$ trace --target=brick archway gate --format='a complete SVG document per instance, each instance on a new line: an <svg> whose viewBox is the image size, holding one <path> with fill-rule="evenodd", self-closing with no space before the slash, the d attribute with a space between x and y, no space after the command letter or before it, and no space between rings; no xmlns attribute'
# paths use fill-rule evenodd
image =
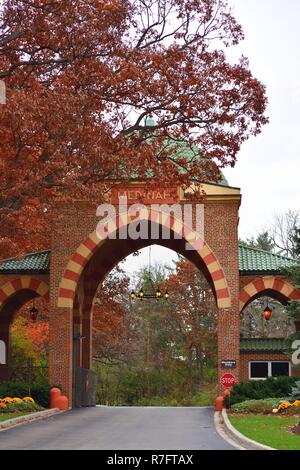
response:
<svg viewBox="0 0 300 470"><path fill-rule="evenodd" d="M239 310L238 301L239 287L238 264L238 240L237 231L240 194L238 189L211 184L207 184L205 190L207 194L204 201L205 218L204 233L204 246L193 250L186 250L186 239L191 244L195 242L194 227L182 226L175 217L171 222L171 238L167 241L160 236L159 239L138 240L98 239L95 229L99 220L96 216L97 203L89 201L78 201L68 207L56 206L53 219L50 280L51 302L51 313L49 362L50 382L62 385L68 396L72 396L72 383L74 366L90 369L92 356L91 337L91 312L95 293L99 284L116 264L131 253L151 244L160 244L182 254L199 268L208 280L215 295L218 311L218 339L219 365L224 358L236 361L236 372L237 378L239 373ZM190 201L180 188L175 187L173 200L167 203L192 204L195 209L197 203L203 204L203 199ZM166 223L164 215L156 215L151 223L157 224L162 228ZM146 201L142 201L147 207L154 202L149 196ZM111 204L116 204L115 196L111 195ZM180 232L184 235L179 239L174 235ZM219 367L219 375L227 370ZM130 187L136 190L137 185L133 182ZM122 224L129 224L131 220L125 219ZM112 223L111 232L117 231ZM128 203L138 202L132 198ZM75 336L77 343L75 347L73 342ZM73 358L75 350L77 357Z"/></svg>
<svg viewBox="0 0 300 470"><path fill-rule="evenodd" d="M190 202L194 209L197 203L204 204L204 245L196 246L194 250L186 250L185 241L195 242L194 227L183 226L174 218L170 220L172 236L166 241L162 236L158 239L138 240L111 239L101 240L94 234L99 219L96 215L97 201L75 201L68 205L58 201L53 209L53 219L51 233L51 250L27 255L21 260L16 259L4 260L0 266L0 342L8 336L8 330L4 331L7 311L12 315L20 303L33 296L50 294L49 382L60 385L72 401L73 370L78 367L89 369L91 365L92 348L91 339L91 313L94 295L99 284L110 270L121 260L134 251L154 243L168 247L180 253L196 265L206 277L215 295L218 311L218 375L231 371L240 380L241 355L239 334L240 310L252 299L264 292L284 302L292 298L299 299L300 293L287 283L281 268L294 264L293 260L244 246L238 242L238 213L241 197L239 189L217 184L204 184L205 197L190 200L187 195L190 189L185 192L179 187L158 189L159 199L148 193L146 184L133 182L126 188L116 188L122 192L127 191L129 203L137 202L137 194L146 196L144 203L147 207L153 202L184 205ZM158 215L153 222L162 228L166 222L166 215ZM108 195L108 202L116 206L116 198L112 191ZM227 369L228 360L234 361L234 369ZM174 237L176 232L182 232L183 238ZM116 232L116 226L110 224L111 233ZM125 218L124 226L132 221Z"/></svg>
<svg viewBox="0 0 300 470"><path fill-rule="evenodd" d="M176 218L172 218L170 234L170 238L164 238L163 230L169 228L164 212L155 212L151 210L151 221L141 215L133 220L126 217L117 221L118 230L115 223L111 223L106 239L101 239L94 230L80 245L70 258L59 286L57 308L69 309L69 317L73 324L73 350L72 365L73 391L78 385L74 372L79 369L92 369L92 314L93 300L99 285L115 265L131 253L155 243L170 248L184 256L202 271L209 283L215 296L220 322L222 311L224 316L226 311L231 308L231 299L228 284L223 270L217 257L207 243L202 241L196 233ZM118 238L119 231L126 226L143 222L149 225L149 234L153 228L156 233L160 233L160 237L152 240L151 238L134 240L130 239L123 240ZM62 377L57 375L56 362L50 363L50 374L53 373L52 382L61 383ZM221 341L221 329L219 328Z"/></svg>

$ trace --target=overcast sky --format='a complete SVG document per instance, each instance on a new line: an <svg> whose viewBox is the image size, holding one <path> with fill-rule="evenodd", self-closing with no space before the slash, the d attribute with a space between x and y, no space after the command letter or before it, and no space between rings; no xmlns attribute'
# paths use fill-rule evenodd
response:
<svg viewBox="0 0 300 470"><path fill-rule="evenodd" d="M300 0L231 0L235 16L242 26L246 37L242 43L231 50L230 59L244 55L249 58L252 73L266 85L269 102L267 113L271 122L264 127L262 132L258 137L252 138L244 144L240 152L236 166L232 169L225 169L224 173L230 185L240 187L242 194L242 204L240 210L239 236L243 238L248 238L270 224L274 213L281 213L289 209L300 210L299 196L300 162L299 150L300 120ZM125 267L129 273L148 261L147 249L141 256L127 259ZM152 260L167 261L175 256L161 247L152 247Z"/></svg>
<svg viewBox="0 0 300 470"><path fill-rule="evenodd" d="M300 156L299 142L300 126L300 42L299 22L300 18L300 0L232 0L236 17L242 25L246 38L236 49L248 57L253 74L266 85L269 104L267 111L270 121L259 136L246 142L241 149L236 167L224 171L231 185L240 187L243 197L240 212L240 236L246 238L270 223L274 212L283 212L289 209L299 210L300 206L299 196Z"/></svg>

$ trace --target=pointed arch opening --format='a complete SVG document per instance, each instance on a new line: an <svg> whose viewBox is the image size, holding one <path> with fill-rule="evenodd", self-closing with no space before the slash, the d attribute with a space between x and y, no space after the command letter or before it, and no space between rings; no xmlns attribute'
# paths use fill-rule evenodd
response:
<svg viewBox="0 0 300 470"><path fill-rule="evenodd" d="M229 308L232 304L228 284L224 272L216 255L205 241L203 242L197 234L179 221L173 220L170 230L169 221L162 220L162 218L148 221L149 225L157 224L159 237L152 239L118 239L118 233L121 227L134 223L137 224L148 220L142 216L134 221L126 219L117 228L115 223L110 224L106 239L101 239L96 231L92 232L81 244L69 260L59 287L58 307L64 307L73 308L76 290L80 279L84 276L97 285L102 281L108 272L124 258L132 253L152 244L157 244L173 250L184 256L202 271L212 288L215 295L218 308ZM164 239L161 232L168 228L170 235L170 239ZM186 249L187 242L194 249Z"/></svg>

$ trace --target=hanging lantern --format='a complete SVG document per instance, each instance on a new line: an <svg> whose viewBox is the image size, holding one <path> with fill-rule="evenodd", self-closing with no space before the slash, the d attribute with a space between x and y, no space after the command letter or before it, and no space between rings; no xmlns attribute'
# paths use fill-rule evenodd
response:
<svg viewBox="0 0 300 470"><path fill-rule="evenodd" d="M159 288L157 288L156 295L157 300L159 300L162 296L162 294Z"/></svg>
<svg viewBox="0 0 300 470"><path fill-rule="evenodd" d="M37 319L37 317L39 312L37 308L33 305L33 307L31 308L29 312L30 320L32 320L34 323Z"/></svg>
<svg viewBox="0 0 300 470"><path fill-rule="evenodd" d="M137 298L141 300L148 299L164 300L168 300L170 296L167 289L164 293L160 290L159 286L155 287L153 281L151 277L151 247L149 247L149 266L148 279L148 283L146 286L145 284L141 286L140 290L136 293L133 289L130 294L130 300L134 301ZM150 284L150 288L148 291L149 283ZM145 287L145 292L144 290Z"/></svg>
<svg viewBox="0 0 300 470"><path fill-rule="evenodd" d="M140 300L143 300L145 294L144 293L143 289L140 289L139 293L138 294L138 298L139 296Z"/></svg>
<svg viewBox="0 0 300 470"><path fill-rule="evenodd" d="M269 306L268 303L266 307L264 310L264 316L265 320L268 320L266 321L270 320L270 319L272 315L272 310Z"/></svg>
<svg viewBox="0 0 300 470"><path fill-rule="evenodd" d="M130 295L131 300L135 300L136 296L136 295L134 291L132 291Z"/></svg>

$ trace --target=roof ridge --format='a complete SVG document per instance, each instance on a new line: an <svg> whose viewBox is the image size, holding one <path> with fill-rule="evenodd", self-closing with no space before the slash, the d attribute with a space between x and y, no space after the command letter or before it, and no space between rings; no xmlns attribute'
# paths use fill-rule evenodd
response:
<svg viewBox="0 0 300 470"><path fill-rule="evenodd" d="M292 261L297 261L297 259L275 253L265 250L255 247L250 246L245 244L244 243L239 241L238 244L239 247L244 248L255 251L258 251L264 253L268 255L276 256L277 257L286 259Z"/></svg>
<svg viewBox="0 0 300 470"><path fill-rule="evenodd" d="M286 337L282 337L278 338L278 337L271 338L267 337L268 338L263 338L259 337L261 338L240 338L240 341L266 341L270 340L275 341L273 340L282 341L287 341L287 339Z"/></svg>
<svg viewBox="0 0 300 470"><path fill-rule="evenodd" d="M47 249L49 250L44 250L35 252L31 252L26 254L21 258L14 257L2 259L0 259L0 267L4 262L8 261L17 260L22 260L32 255L37 255L45 253L47 253L51 252L51 249Z"/></svg>

